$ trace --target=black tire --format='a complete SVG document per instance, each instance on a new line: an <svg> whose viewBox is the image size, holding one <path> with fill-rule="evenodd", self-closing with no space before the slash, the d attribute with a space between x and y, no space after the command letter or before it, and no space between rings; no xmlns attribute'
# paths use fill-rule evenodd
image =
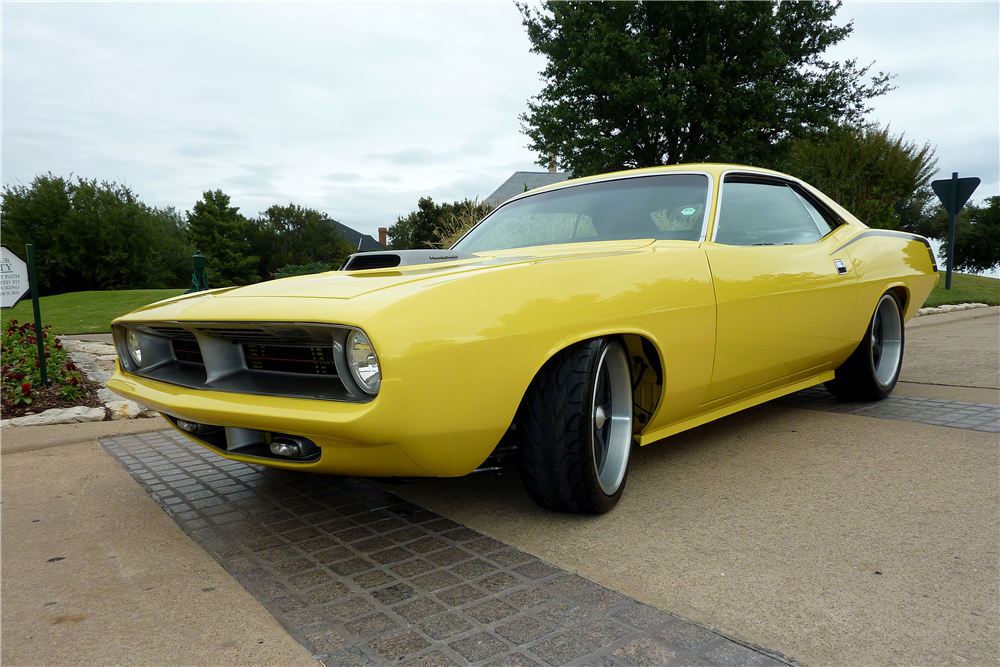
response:
<svg viewBox="0 0 1000 667"><path fill-rule="evenodd" d="M900 301L893 291L889 291L880 298L862 341L848 359L836 370L835 379L824 384L836 397L848 400L868 401L881 400L889 396L897 383L902 365L905 339L904 326Z"/></svg>
<svg viewBox="0 0 1000 667"><path fill-rule="evenodd" d="M527 390L516 419L518 442L518 464L523 482L530 496L542 507L555 511L596 514L607 512L617 503L625 488L632 440L632 388L627 354L623 343L613 338L598 338L580 343L557 354L541 369Z"/></svg>

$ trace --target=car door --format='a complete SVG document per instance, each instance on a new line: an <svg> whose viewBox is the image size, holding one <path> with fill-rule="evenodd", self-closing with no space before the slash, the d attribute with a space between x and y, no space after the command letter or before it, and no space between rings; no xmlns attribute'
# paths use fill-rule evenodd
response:
<svg viewBox="0 0 1000 667"><path fill-rule="evenodd" d="M715 361L705 403L730 399L808 376L848 345L849 328L857 296L857 282L847 253L840 249L832 231L842 222L797 183L758 175L731 173L723 178L711 243L704 244L712 272L717 304L717 331Z"/></svg>

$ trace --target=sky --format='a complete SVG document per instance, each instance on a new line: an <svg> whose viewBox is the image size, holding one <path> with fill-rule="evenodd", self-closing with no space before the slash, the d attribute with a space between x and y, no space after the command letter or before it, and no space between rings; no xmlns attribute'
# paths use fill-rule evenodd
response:
<svg viewBox="0 0 1000 667"><path fill-rule="evenodd" d="M423 195L440 202L487 196L516 170L541 171L518 121L529 98L540 93L544 58L533 53L513 2L307 3L80 3L5 2L0 3L2 68L0 115L0 180L6 186L29 183L41 173L126 183L148 205L189 211L206 190L223 189L245 216L254 216L274 204L293 203L313 208L371 236L413 210ZM1000 3L995 2L846 2L837 14L837 23L855 22L852 36L826 53L829 60L850 59L896 74L894 91L874 101L870 117L917 144L934 146L942 179L954 172L983 179L973 201L1000 194Z"/></svg>

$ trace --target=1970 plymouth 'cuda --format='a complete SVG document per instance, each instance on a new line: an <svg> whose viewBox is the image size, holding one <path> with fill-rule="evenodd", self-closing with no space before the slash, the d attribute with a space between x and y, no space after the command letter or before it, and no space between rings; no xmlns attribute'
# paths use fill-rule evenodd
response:
<svg viewBox="0 0 1000 667"><path fill-rule="evenodd" d="M614 507L625 486L631 449L820 382L842 398L871 400L887 397L897 381L903 357L904 327L939 280L935 260L926 239L907 233L870 229L813 187L781 173L733 165L705 164L644 169L578 179L523 194L501 205L449 249L354 254L339 271L186 295L137 310L112 323L120 363L108 387L159 411L185 435L230 459L310 472L371 476L461 476L491 465L493 455L515 448L524 486L538 503L553 510L599 513Z"/></svg>

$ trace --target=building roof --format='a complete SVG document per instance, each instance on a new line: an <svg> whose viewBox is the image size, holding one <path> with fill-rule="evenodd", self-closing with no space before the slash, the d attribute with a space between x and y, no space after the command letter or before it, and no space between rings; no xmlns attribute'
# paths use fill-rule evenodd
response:
<svg viewBox="0 0 1000 667"><path fill-rule="evenodd" d="M340 232L345 236L355 252L364 252L385 250L383 245L370 235L362 233L334 220L328 221Z"/></svg>
<svg viewBox="0 0 1000 667"><path fill-rule="evenodd" d="M517 171L484 200L495 207L524 192L548 185L565 181L572 177L572 172L539 172Z"/></svg>

